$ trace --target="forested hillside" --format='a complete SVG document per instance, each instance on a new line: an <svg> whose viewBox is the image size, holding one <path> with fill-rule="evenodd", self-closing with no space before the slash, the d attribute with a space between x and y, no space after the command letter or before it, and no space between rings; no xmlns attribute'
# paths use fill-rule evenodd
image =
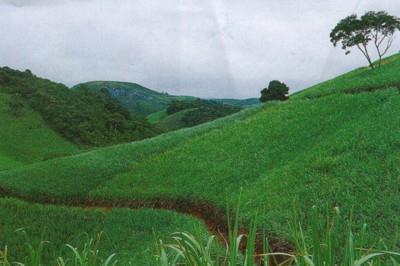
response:
<svg viewBox="0 0 400 266"><path fill-rule="evenodd" d="M73 154L79 152L79 148L72 143L67 141L58 134L49 128L38 113L32 110L26 100L19 96L7 93L0 92L0 171L5 169L12 168L26 164L41 161Z"/></svg>
<svg viewBox="0 0 400 266"><path fill-rule="evenodd" d="M107 91L102 90L100 93L94 93L83 86L75 90L71 90L62 84L52 82L48 80L36 77L29 70L22 72L5 67L0 69L0 92L11 95L10 100L11 112L18 115L22 106L22 101L25 101L32 109L40 114L48 126L65 138L70 141L77 144L87 146L101 146L136 140L156 135L159 132L152 126L144 120L132 119L128 111L110 96Z"/></svg>
<svg viewBox="0 0 400 266"><path fill-rule="evenodd" d="M98 92L102 90L108 91L111 97L119 102L135 117L144 117L150 114L166 109L172 100L192 100L196 99L195 97L185 96L176 96L165 93L158 92L147 88L135 83L111 81L93 81L79 84L73 88L76 88L82 85L86 87L92 92Z"/></svg>

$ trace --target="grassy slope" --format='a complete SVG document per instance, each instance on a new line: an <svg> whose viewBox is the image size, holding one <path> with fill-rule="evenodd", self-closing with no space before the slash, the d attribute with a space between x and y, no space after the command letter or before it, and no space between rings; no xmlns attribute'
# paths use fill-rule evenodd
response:
<svg viewBox="0 0 400 266"><path fill-rule="evenodd" d="M96 197L112 199L151 198L186 198L208 200L223 208L226 202L234 204L242 188L242 199L248 207L242 212L248 216L259 210L268 210L262 214L262 219L270 229L281 234L288 234L286 221L292 216L292 204L296 201L302 213L306 213L314 203L320 207L338 205L346 215L354 207L354 217L359 223L366 222L371 226L370 244L381 237L389 241L394 234L395 226L399 225L398 212L400 208L400 167L400 98L396 89L373 93L367 93L356 95L336 95L312 101L298 101L281 104L274 108L267 109L240 123L225 126L223 130L215 131L185 142L177 147L136 164L131 172L119 176L91 194Z"/></svg>
<svg viewBox="0 0 400 266"><path fill-rule="evenodd" d="M165 132L171 131L183 128L186 126L182 120L182 119L186 113L190 112L196 109L197 108L193 108L191 109L186 109L172 114L165 117L156 124L158 128L159 128Z"/></svg>
<svg viewBox="0 0 400 266"><path fill-rule="evenodd" d="M395 242L396 228L400 226L398 216L400 208L399 193L400 159L400 97L397 89L386 89L388 80L397 80L400 67L398 57L391 57L382 70L374 71L359 70L319 85L294 96L292 100L276 105L247 110L231 117L193 128L175 132L132 144L120 145L75 156L32 165L0 173L0 184L24 194L70 197L90 195L97 198L109 199L177 198L204 199L214 202L217 206L224 207L226 202L235 202L240 191L246 207L243 213L247 218L258 210L261 214L261 221L272 231L285 235L289 233L286 226L288 220L293 214L293 202L297 204L301 214L307 213L312 205L327 206L339 206L345 216L353 209L356 224L368 223L371 231L367 239L370 245L380 238ZM365 84L381 90L356 94L340 93L350 89L354 92L362 91ZM308 223L307 216L302 215L303 223ZM236 117L242 117L235 123L229 123Z"/></svg>
<svg viewBox="0 0 400 266"><path fill-rule="evenodd" d="M41 194L54 197L55 196L64 198L68 200L72 197L86 197L88 192L113 178L117 174L129 171L136 163L156 154L162 153L183 142L195 137L220 128L227 124L236 123L258 111L256 108L245 110L236 114L188 129L184 129L141 141L113 146L71 156L52 160L47 162L37 163L19 168L6 171L0 173L0 186L12 189L29 196L32 192L37 198Z"/></svg>
<svg viewBox="0 0 400 266"><path fill-rule="evenodd" d="M167 110L162 110L151 114L146 117L146 119L147 119L149 123L154 124L158 123L160 121L166 117L167 116L166 111Z"/></svg>
<svg viewBox="0 0 400 266"><path fill-rule="evenodd" d="M0 93L0 154L0 170L15 167L24 164L60 156L72 154L78 152L78 148L74 145L66 141L46 126L40 115L34 112L26 103L21 116L17 117L10 114L8 100L9 102L10 95L6 93Z"/></svg>
<svg viewBox="0 0 400 266"><path fill-rule="evenodd" d="M134 211L123 209L105 212L95 209L66 208L53 206L45 206L37 204L28 204L14 199L0 199L0 236L0 248L7 244L9 250L10 260L24 262L28 265L32 265L29 260L25 261L29 256L27 244L32 244L36 249L42 239L50 242L45 245L43 257L44 265L56 265L56 258L61 256L65 259L72 257L72 251L64 245L69 244L81 250L88 238L95 238L102 231L102 235L99 247L101 257L105 258L114 253L119 265L155 265L154 256L156 252L156 239L169 239L170 234L178 230L194 232L201 236L207 236L206 227L202 222L190 217L167 211L145 209ZM19 229L24 228L28 238Z"/></svg>
<svg viewBox="0 0 400 266"><path fill-rule="evenodd" d="M44 262L53 263L56 257L61 255L66 257L70 256L70 251L65 247L66 243L82 248L86 232L92 239L99 231L104 233L100 248L102 258L117 252L118 265L128 265L128 261L133 261L135 265L155 265L153 260L156 246L156 240L169 238L171 233L178 231L187 231L204 237L207 233L204 224L193 218L167 211L151 210L134 211L130 210L116 210L105 213L94 210L83 210L75 208L48 207L37 204L27 204L16 200L6 199L0 199L0 217L4 217L0 222L0 249L7 245L11 253L10 257L22 262L27 255L26 242L22 234L14 232L19 228L26 228L31 243L36 246L40 240L50 240L49 247L45 249ZM129 170L135 162L143 159L155 153L160 153L183 141L249 116L258 110L253 109L186 130L182 130L143 141L100 149L72 156L35 164L10 171L2 172L2 186L10 187L32 196L39 197L37 192L51 196L64 197L68 201L75 197L86 197L89 191L95 188L119 173Z"/></svg>
<svg viewBox="0 0 400 266"><path fill-rule="evenodd" d="M385 59L381 68L371 71L365 67L359 68L343 75L316 85L304 91L301 91L292 95L292 99L300 99L320 97L340 92L347 93L351 93L363 91L370 91L375 89L393 87L400 88L400 77L399 73L400 65L400 54L396 54Z"/></svg>
<svg viewBox="0 0 400 266"><path fill-rule="evenodd" d="M93 91L99 90L103 88L107 88L111 95L130 111L132 115L137 116L146 116L152 113L165 109L172 100L184 100L195 99L194 97L186 96L176 96L158 92L144 87L138 84L134 83L110 81L95 81L91 82L83 83Z"/></svg>

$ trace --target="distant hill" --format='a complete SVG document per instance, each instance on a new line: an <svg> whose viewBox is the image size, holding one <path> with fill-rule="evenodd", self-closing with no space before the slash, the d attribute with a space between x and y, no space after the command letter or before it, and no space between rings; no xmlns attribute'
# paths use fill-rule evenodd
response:
<svg viewBox="0 0 400 266"><path fill-rule="evenodd" d="M0 69L0 92L10 94L13 101L10 105L11 111L17 115L21 110L26 105L40 115L48 127L52 129L66 139L74 143L85 146L104 146L141 139L153 136L160 132L145 120L133 119L128 112L119 102L115 100L105 91L101 91L101 93L94 93L84 88L80 89L72 90L62 84L43 79L33 75L29 70L22 72L5 67Z"/></svg>
<svg viewBox="0 0 400 266"><path fill-rule="evenodd" d="M196 108L192 108L194 109L188 109L182 110L172 114L166 116L162 119L156 123L156 126L162 130L166 132L188 127L185 123L184 120L185 116L189 113L198 109Z"/></svg>
<svg viewBox="0 0 400 266"><path fill-rule="evenodd" d="M211 99L211 100L225 104L226 104L243 107L248 107L260 104L260 102L258 98L237 99L228 99L230 98L225 99L221 98L222 99Z"/></svg>
<svg viewBox="0 0 400 266"><path fill-rule="evenodd" d="M144 117L150 114L166 109L171 101L176 100L193 100L197 97L185 96L176 96L165 93L158 92L147 88L135 83L111 81L91 81L93 82L80 83L72 88L76 88L83 85L93 92L98 92L103 89L106 89L112 97L122 104L133 116L137 117L139 116Z"/></svg>
<svg viewBox="0 0 400 266"><path fill-rule="evenodd" d="M151 123L156 125L159 129L165 132L198 125L204 123L226 116L230 115L241 110L241 107L210 100L196 99L197 100L183 101L177 101L175 100L170 103L166 110L160 111L147 116L147 120Z"/></svg>
<svg viewBox="0 0 400 266"><path fill-rule="evenodd" d="M146 117L147 121L157 126L157 128L165 132L195 125L213 120L240 110L240 108L252 106L259 103L258 99L254 98L239 100L241 99L228 99L206 100L190 96L177 96L155 91L135 83L112 81L93 81L75 85L73 89L83 88L87 89L91 92L98 93L106 91L111 97L117 101L127 109L133 117L143 118ZM179 114L169 113L165 110L177 104L182 104L185 106L180 106ZM185 109L191 109L189 112Z"/></svg>

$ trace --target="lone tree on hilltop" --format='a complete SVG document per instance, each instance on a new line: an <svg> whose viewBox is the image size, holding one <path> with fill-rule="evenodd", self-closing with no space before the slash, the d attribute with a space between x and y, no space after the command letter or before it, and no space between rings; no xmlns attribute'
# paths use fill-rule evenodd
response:
<svg viewBox="0 0 400 266"><path fill-rule="evenodd" d="M277 80L274 80L269 83L268 87L261 90L261 95L260 100L261 102L265 102L275 100L281 100L279 101L287 100L288 98L289 87L284 83Z"/></svg>
<svg viewBox="0 0 400 266"><path fill-rule="evenodd" d="M382 57L388 52L393 42L396 31L400 29L400 18L390 15L384 11L375 12L373 11L369 11L359 18L354 14L341 20L330 33L330 38L332 43L336 47L338 43L341 43L343 50L346 50L346 55L350 53L349 48L356 47L359 49L366 58L372 70L375 67L368 49L368 44L372 41L378 55L379 60L378 67L381 66Z"/></svg>

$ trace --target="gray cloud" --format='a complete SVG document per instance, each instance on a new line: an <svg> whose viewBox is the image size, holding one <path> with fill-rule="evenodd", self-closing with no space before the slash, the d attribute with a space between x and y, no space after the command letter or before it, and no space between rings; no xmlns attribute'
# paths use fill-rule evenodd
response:
<svg viewBox="0 0 400 266"><path fill-rule="evenodd" d="M384 10L400 16L400 6L396 0L328 0L324 1L312 0L251 0L247 1L231 0L185 1L161 0L157 1L133 0L0 0L0 64L20 69L28 68L38 75L70 85L91 80L116 80L137 82L146 86L175 94L187 94L205 97L245 97L258 96L260 90L272 79L284 80L295 91L365 64L363 57L355 51L351 56L347 56L338 48L333 48L329 41L329 32L338 20L354 12L361 13L370 10ZM399 50L400 44L398 39L393 46L392 52Z"/></svg>

